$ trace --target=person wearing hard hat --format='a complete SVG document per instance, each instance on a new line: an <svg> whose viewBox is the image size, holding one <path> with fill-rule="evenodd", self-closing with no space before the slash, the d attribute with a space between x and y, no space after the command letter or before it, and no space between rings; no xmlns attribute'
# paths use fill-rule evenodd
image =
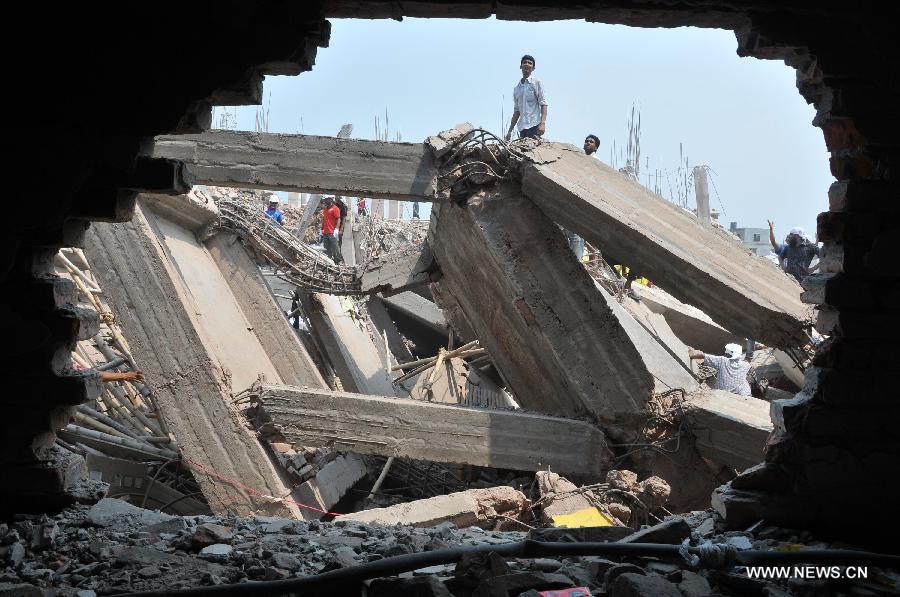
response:
<svg viewBox="0 0 900 597"><path fill-rule="evenodd" d="M751 396L751 389L747 379L751 366L742 357L742 347L738 344L730 343L725 346L725 356L708 355L692 348L688 348L690 359L701 360L715 370L715 382L712 389L722 390L744 396Z"/></svg>
<svg viewBox="0 0 900 597"><path fill-rule="evenodd" d="M278 209L280 201L277 195L273 194L269 196L268 207L265 211L265 215L275 221L280 227L283 223L283 212Z"/></svg>
<svg viewBox="0 0 900 597"><path fill-rule="evenodd" d="M792 275L799 283L819 266L809 267L814 257L820 257L820 251L818 245L805 237L803 229L799 227L792 228L782 244L777 243L774 228L774 221L768 221L770 232L770 241L778 258L782 268L785 272Z"/></svg>

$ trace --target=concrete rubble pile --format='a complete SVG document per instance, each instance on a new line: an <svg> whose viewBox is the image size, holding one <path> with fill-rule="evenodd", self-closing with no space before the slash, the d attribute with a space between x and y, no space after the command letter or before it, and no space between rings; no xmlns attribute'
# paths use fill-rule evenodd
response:
<svg viewBox="0 0 900 597"><path fill-rule="evenodd" d="M528 538L560 545L575 540L615 544L646 543L695 546L707 542L740 551L762 550L774 553L849 546L826 543L804 531L756 524L752 531L724 531L711 511L693 511L638 530L616 527L537 529L529 532L485 530L477 525L462 529L447 521L428 528L340 519L331 523L264 516L173 516L132 506L116 499L105 499L92 506L74 506L54 516L19 517L15 522L0 524L0 595L78 597L149 590L167 590L302 577L397 556L470 546L498 546ZM369 596L412 594L431 596L534 595L533 591L585 587L595 595L625 596L810 595L837 588L832 580L762 580L749 578L742 568L711 569L688 563L684 558L574 556L501 558L495 554L468 554L454 563L434 565L394 577L366 581ZM900 588L900 577L888 570L869 565L869 580L854 582L856 594L887 594ZM333 587L324 584L317 594L333 594Z"/></svg>
<svg viewBox="0 0 900 597"><path fill-rule="evenodd" d="M359 450L371 455L416 457L415 449L403 450L405 433L373 441L374 429L337 416L322 416L334 401L333 413L390 411L401 417L428 407L396 400L404 398L461 405L482 404L530 411L502 416L461 413L458 420L487 421L481 448L435 458L438 462L539 467L503 449L502 421L537 430L536 412L561 418L540 418L540 425L565 426L564 420L586 419L599 434L579 470L558 469L561 473L602 474L608 465L609 443L646 446L629 454L639 473L673 479L672 506L682 508L699 505L721 481L721 467L733 469L758 460L770 428L764 403L702 390L686 356L685 319L694 316L713 338L727 337L729 328L790 349L803 338L804 307L770 265L752 260L734 243L678 213L667 214L677 225L658 237L635 219L634 211L668 210L638 187L560 144L523 141L508 146L464 124L415 145L314 137L218 132L157 139L153 155L184 160L197 180L205 184L434 201L427 236L420 222L390 222L376 217L352 219L359 286L327 280L307 292L307 281L289 276L300 288L299 301L280 309L303 318L310 342L301 346L306 369L318 385L298 391L260 366L255 377L275 386L256 396L255 409L272 410L256 431L293 444L292 463L304 445ZM567 211L612 231L599 236L571 222L558 222L586 237L605 257L618 260L616 242L638 243L631 264L712 314L719 323L671 298L654 302L633 294L625 297L604 266L591 275L570 254L545 198L556 192L565 197ZM222 254L232 232L278 267L305 257L284 245L267 252L255 228L251 232L230 216L226 228L203 241ZM420 358L431 331L464 342L479 341L478 353L463 361L436 345L432 350L435 367L405 367ZM567 467L546 437L535 436L523 445ZM721 254L746 265L748 275L738 280L722 266ZM694 277L693 282L662 267L665 255L684 261L683 273ZM680 466L699 471L693 488L676 472ZM370 294L359 307L353 298L337 298L329 292ZM411 343L408 319L427 328ZM335 159L347 161L326 175L318 165ZM239 384L232 379L232 394L256 382L245 374ZM296 461L288 473L295 481L309 472ZM262 147L279 168L271 169L256 158ZM177 219L158 199L151 209ZM286 409L275 406L288 395L296 402ZM763 297L754 283L778 289ZM676 446L677 455L662 457L658 451ZM548 294L548 288L566 288L566 293ZM486 370L475 366L480 358L488 359ZM713 260L706 245L713 246L720 256ZM417 432L443 433L427 425ZM468 400L473 378L479 386ZM723 308L721 296L733 304Z"/></svg>
<svg viewBox="0 0 900 597"><path fill-rule="evenodd" d="M185 586L300 576L396 554L522 537L502 531L527 529L549 541L573 533L599 533L609 541L677 543L715 536L713 516L703 513L688 521L669 514L706 508L714 489L760 461L772 427L768 401L708 389L687 355L687 345L717 354L725 343L751 337L771 346L756 361L758 395L798 389L788 370L804 353L809 315L794 284L764 259L751 256L728 234L707 226L570 145L526 140L508 144L465 123L418 144L222 131L157 139L152 156L183 160L195 179L208 187L185 196L141 195L132 222L92 227L86 249L93 266L80 273L62 265L93 303L92 283L107 290L99 313L117 313L115 324L79 349L82 367L143 368L144 384L114 386L95 410L81 409L77 420L95 431L135 441L154 458L143 479L153 470L162 487L177 491L164 461L178 461L192 474L195 505L185 485L171 499L215 516L173 518L103 501L92 511L73 509L54 522L76 544L82 527L99 525L101 539L69 551L83 561L57 572L22 576L21 557L4 580L135 589ZM428 571L433 594L495 595L580 585L611 594L707 594L730 581L671 563L570 558L564 561L469 562ZM286 207L283 228L262 215L267 190L433 202L430 222L357 216L351 200L340 266L309 245L318 242L318 214ZM458 472L446 494L418 490L409 477L417 460ZM627 264L667 290L637 285L628 291L610 263ZM88 456L98 448L77 425L62 434L63 445ZM574 258L559 226L585 237L593 251L586 264ZM477 471L493 471L494 487L469 484ZM383 579L372 583L370 595L403 590ZM115 507L128 510L113 523L102 514ZM137 426L117 428L122 418L139 418ZM3 545L19 544L9 527ZM317 520L342 512L332 525Z"/></svg>

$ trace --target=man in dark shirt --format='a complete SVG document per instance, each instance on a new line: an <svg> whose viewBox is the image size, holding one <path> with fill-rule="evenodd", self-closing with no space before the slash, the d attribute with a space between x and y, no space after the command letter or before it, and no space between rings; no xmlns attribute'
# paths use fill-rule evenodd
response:
<svg viewBox="0 0 900 597"><path fill-rule="evenodd" d="M784 271L792 276L799 282L819 266L809 267L814 257L820 257L819 247L806 239L802 228L798 227L792 228L782 244L777 243L774 228L774 221L768 221L770 232L770 241Z"/></svg>

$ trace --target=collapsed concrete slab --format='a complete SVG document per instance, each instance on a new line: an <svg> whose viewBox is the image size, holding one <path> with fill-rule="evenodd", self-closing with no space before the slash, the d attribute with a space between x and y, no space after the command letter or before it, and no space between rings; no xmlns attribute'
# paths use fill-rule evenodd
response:
<svg viewBox="0 0 900 597"><path fill-rule="evenodd" d="M629 265L661 286L682 301L700 308L722 326L743 337L753 338L774 346L802 346L806 340L803 327L810 318L809 310L799 299L801 290L797 284L766 259L752 254L726 230L706 225L691 213L669 202L574 146L560 143L543 142L525 153L529 159L522 166L522 192L558 223L601 248L608 261Z"/></svg>
<svg viewBox="0 0 900 597"><path fill-rule="evenodd" d="M411 318L422 325L442 335L446 335L449 329L447 321L441 309L433 302L413 292L408 291L381 298L385 305Z"/></svg>
<svg viewBox="0 0 900 597"><path fill-rule="evenodd" d="M321 388L328 387L297 335L287 323L272 295L266 288L266 284L258 268L235 236L229 233L220 233L209 239L206 244L210 254L218 267L249 323L253 333L269 356L282 382L293 385L304 385Z"/></svg>
<svg viewBox="0 0 900 597"><path fill-rule="evenodd" d="M352 521L389 526L399 524L417 527L431 527L448 521L460 528L475 526L492 529L499 520L518 517L523 514L529 502L523 493L507 486L500 486L492 488L470 490L399 504L385 508L377 508L339 516L336 520Z"/></svg>
<svg viewBox="0 0 900 597"><path fill-rule="evenodd" d="M327 464L317 473L315 477L306 481L296 488L293 493L294 499L303 504L314 504L319 510L330 510L347 492L354 485L368 473L365 463L359 455L352 453L346 453L339 456ZM306 519L316 519L321 518L322 512L301 507L301 514Z"/></svg>
<svg viewBox="0 0 900 597"><path fill-rule="evenodd" d="M198 184L367 197L377 197L426 201L434 198L436 172L430 150L420 143L402 143L300 135L283 135L255 132L217 130L191 135L156 136L151 156L182 160Z"/></svg>
<svg viewBox="0 0 900 597"><path fill-rule="evenodd" d="M662 315L672 331L682 343L711 354L721 354L726 344L731 343L743 344L743 338L726 330L716 323L701 310L681 302L659 288L635 284L632 288L645 306L655 313Z"/></svg>
<svg viewBox="0 0 900 597"><path fill-rule="evenodd" d="M400 363L411 362L415 359L409 348L404 341L395 324L381 299L376 296L369 296L366 302L366 305L370 320L378 335L386 339L388 349L393 357Z"/></svg>
<svg viewBox="0 0 900 597"><path fill-rule="evenodd" d="M691 431L694 435L696 448L703 456L716 463L728 466L739 471L752 467L763 460L765 443L773 429L769 402L751 397L740 396L719 390L704 390L689 397L686 404Z"/></svg>
<svg viewBox="0 0 900 597"><path fill-rule="evenodd" d="M214 512L233 511L242 514L270 512L285 516L298 516L296 509L253 495L223 478L236 479L266 495L285 496L289 491L258 441L245 427L227 402L228 373L221 361L209 348L198 320L197 306L170 251L174 243L197 249L197 239L187 229L173 230L176 225L149 211L140 201L131 222L120 224L95 224L87 233L86 246L95 274L105 290L105 298L114 311L148 380L160 380L154 390L167 425L176 437L185 458L222 477L197 471L197 480ZM212 304L213 309L226 310L225 303ZM207 254L201 262L215 266ZM273 367L268 373L274 378L279 378ZM227 285L223 282L225 296L230 296ZM175 233L166 238L165 229Z"/></svg>
<svg viewBox="0 0 900 597"><path fill-rule="evenodd" d="M421 246L414 246L398 253L390 253L374 258L366 263L361 275L361 292L366 294L381 293L386 296L398 293L415 286L425 285L432 281L432 272L436 269L430 248L426 243Z"/></svg>
<svg viewBox="0 0 900 597"><path fill-rule="evenodd" d="M471 408L411 400L263 384L256 389L261 406L279 432L294 444L323 446L360 453L529 471L549 468L565 473L597 476L606 468L609 456L603 432L586 422L528 413Z"/></svg>
<svg viewBox="0 0 900 597"><path fill-rule="evenodd" d="M342 384L344 389L355 392L383 395L395 395L398 390L394 388L388 369L371 337L358 326L355 320L344 307L343 299L333 296L315 293L301 296L304 312L310 320L314 335L321 344Z"/></svg>
<svg viewBox="0 0 900 597"><path fill-rule="evenodd" d="M523 408L571 417L587 414L602 422L609 433L617 433L611 424L641 412L652 395L678 387L690 392L698 385L683 365L674 358L610 296L598 288L582 266L572 256L561 230L512 184L501 184L489 191L482 191L461 202L437 203L433 206L429 243L442 270L441 295L452 294Z"/></svg>

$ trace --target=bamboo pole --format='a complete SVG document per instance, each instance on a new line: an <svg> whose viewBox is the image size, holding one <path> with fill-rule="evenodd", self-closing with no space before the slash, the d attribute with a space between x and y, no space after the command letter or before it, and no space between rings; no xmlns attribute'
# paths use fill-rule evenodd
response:
<svg viewBox="0 0 900 597"><path fill-rule="evenodd" d="M83 281L90 294L99 294L103 291L91 280L87 276L82 270L75 265L60 251L56 256L73 277L78 277Z"/></svg>
<svg viewBox="0 0 900 597"><path fill-rule="evenodd" d="M119 445L156 458L175 459L179 458L178 453L172 451L144 445L129 438L123 438L98 431L78 426L79 425L70 424L65 427L64 431L72 435L95 439Z"/></svg>
<svg viewBox="0 0 900 597"><path fill-rule="evenodd" d="M434 362L439 357L435 356L396 365L397 366L392 367L392 371L416 367L420 365L427 364ZM459 353L464 352L468 350L478 343L478 340L474 340L466 344L455 349L448 354L452 357L458 356Z"/></svg>
<svg viewBox="0 0 900 597"><path fill-rule="evenodd" d="M95 419L81 411L76 411L74 414L75 421L87 427L111 436L115 436L124 439L132 440L137 444L144 445L145 443ZM148 447L153 447L148 444L145 445Z"/></svg>
<svg viewBox="0 0 900 597"><path fill-rule="evenodd" d="M85 404L77 405L77 410L82 414L91 417L100 422L114 429L127 436L137 440L142 440L144 439L135 433L135 432L128 429L121 423L104 414L93 409Z"/></svg>

